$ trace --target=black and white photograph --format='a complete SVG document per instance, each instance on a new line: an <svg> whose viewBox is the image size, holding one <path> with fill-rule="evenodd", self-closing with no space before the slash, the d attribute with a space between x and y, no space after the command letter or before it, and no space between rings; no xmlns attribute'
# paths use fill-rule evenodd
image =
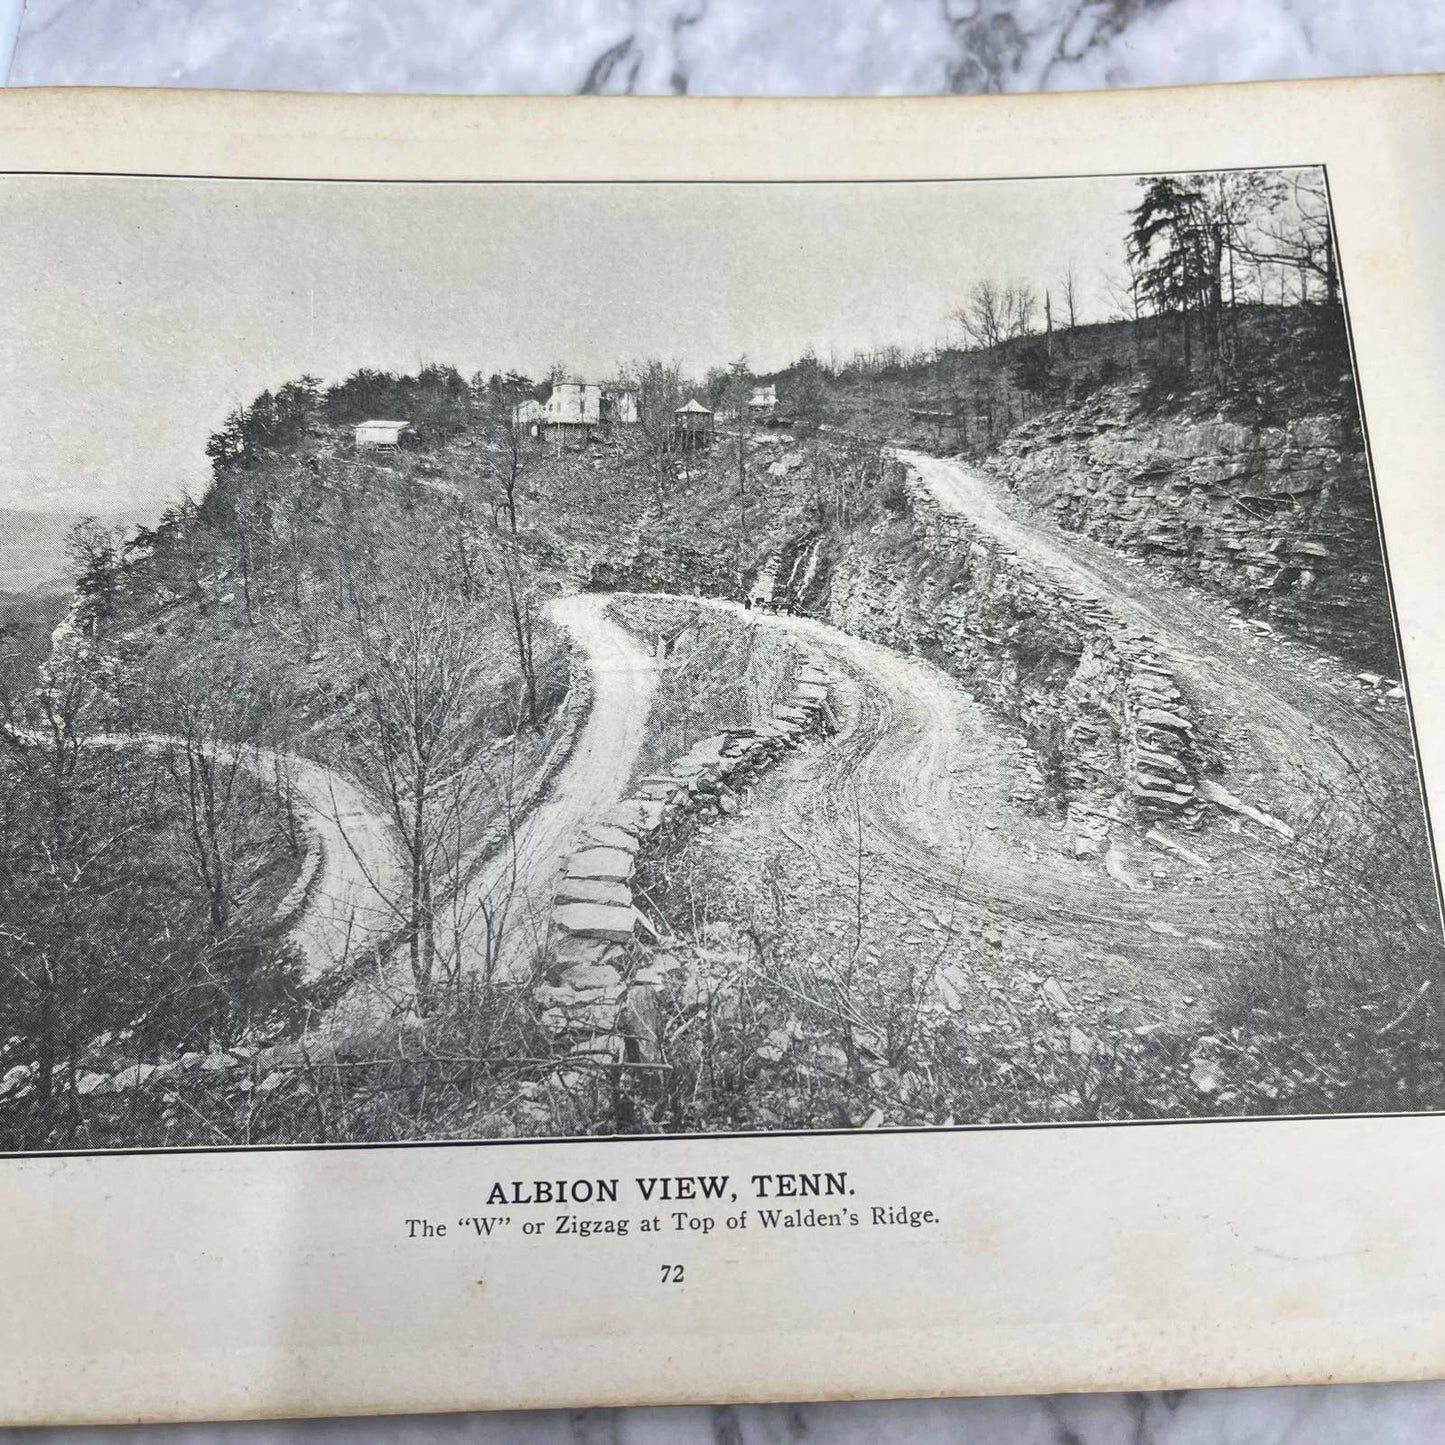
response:
<svg viewBox="0 0 1445 1445"><path fill-rule="evenodd" d="M0 1152L19 1153L996 1126L1439 1111L1445 1104L1445 957L1438 892L1346 311L1351 257L1336 246L1325 170L1285 168L948 182L423 183L60 174L0 175L0 272L15 344L0 349Z"/></svg>

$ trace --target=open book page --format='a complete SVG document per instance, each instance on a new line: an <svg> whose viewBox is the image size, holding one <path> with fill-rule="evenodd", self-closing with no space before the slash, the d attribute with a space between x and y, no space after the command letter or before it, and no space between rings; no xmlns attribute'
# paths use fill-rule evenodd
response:
<svg viewBox="0 0 1445 1445"><path fill-rule="evenodd" d="M1433 1376L1445 1369L1438 1237L1445 955L1428 809L1445 755L1440 638L1441 99L1436 80L1389 80L1001 100L691 103L28 92L0 95L0 278L12 322L0 365L0 1245L0 1418L18 1423L1157 1387Z"/></svg>

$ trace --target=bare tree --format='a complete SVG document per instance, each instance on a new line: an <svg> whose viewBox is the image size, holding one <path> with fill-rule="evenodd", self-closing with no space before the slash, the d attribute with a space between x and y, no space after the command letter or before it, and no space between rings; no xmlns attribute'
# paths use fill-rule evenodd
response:
<svg viewBox="0 0 1445 1445"><path fill-rule="evenodd" d="M488 780L483 757L484 732L477 722L487 654L477 643L481 620L467 607L425 578L395 600L376 604L370 612L358 608L358 628L365 669L362 699L368 721L358 740L364 761L401 840L408 878L406 896L395 902L404 933L413 980L423 1000L431 987L435 965L438 898L455 863L465 823L477 809Z"/></svg>
<svg viewBox="0 0 1445 1445"><path fill-rule="evenodd" d="M1031 286L1021 283L1011 283L1003 289L1005 326L1007 339L1020 339L1034 334L1036 327L1035 323L1039 305L1037 292Z"/></svg>
<svg viewBox="0 0 1445 1445"><path fill-rule="evenodd" d="M990 280L983 280L974 285L965 304L953 313L968 341L975 349L988 350L1000 345L1009 335L1009 303L1005 288Z"/></svg>
<svg viewBox="0 0 1445 1445"><path fill-rule="evenodd" d="M1061 294L1068 320L1068 326L1071 331L1077 327L1077 311L1079 296L1079 285L1076 265L1071 261L1064 270L1061 285Z"/></svg>
<svg viewBox="0 0 1445 1445"><path fill-rule="evenodd" d="M729 364L728 403L734 414L735 459L738 503L738 540L736 576L740 588L747 563L749 538L748 515L747 460L751 437L751 400L753 380L748 360L744 354Z"/></svg>
<svg viewBox="0 0 1445 1445"><path fill-rule="evenodd" d="M173 714L176 733L161 753L164 767L183 810L191 864L206 896L211 926L218 934L226 928L231 916L236 837L233 824L241 757L240 748L221 734L212 710L191 698L180 698Z"/></svg>
<svg viewBox="0 0 1445 1445"><path fill-rule="evenodd" d="M522 674L525 700L525 716L529 726L536 728L540 720L537 669L535 646L535 581L528 576L519 556L503 552L496 567L504 587L518 665Z"/></svg>
<svg viewBox="0 0 1445 1445"><path fill-rule="evenodd" d="M1335 306L1339 299L1339 278L1329 214L1328 197L1323 176L1317 171L1296 172L1266 188L1262 185L1251 197L1255 204L1247 228L1243 226L1235 248L1242 258L1258 269L1276 268L1283 273L1293 272L1299 279L1301 301L1309 301L1312 288L1327 305Z"/></svg>
<svg viewBox="0 0 1445 1445"><path fill-rule="evenodd" d="M685 383L680 362L653 358L635 364L626 378L637 391L639 428L652 464L654 487L661 503L665 484L671 476L672 459L675 448L674 426L676 409L685 401Z"/></svg>
<svg viewBox="0 0 1445 1445"><path fill-rule="evenodd" d="M523 401L505 390L488 400L483 415L482 441L486 451L485 473L496 487L499 509L506 512L510 534L516 536L519 524L518 495L532 455L528 424L518 410Z"/></svg>
<svg viewBox="0 0 1445 1445"><path fill-rule="evenodd" d="M990 350L1008 341L1025 337L1034 333L1039 304L1037 291L1027 283L997 281L986 279L974 284L965 304L953 313L967 340L975 349Z"/></svg>

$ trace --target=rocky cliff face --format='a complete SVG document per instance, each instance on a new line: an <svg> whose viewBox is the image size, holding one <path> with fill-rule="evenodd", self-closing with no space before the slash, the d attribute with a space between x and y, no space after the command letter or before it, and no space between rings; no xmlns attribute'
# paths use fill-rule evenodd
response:
<svg viewBox="0 0 1445 1445"><path fill-rule="evenodd" d="M902 556L889 547L886 528L877 529L881 546L851 548L832 564L818 610L832 624L902 650L919 652L963 681L973 693L1019 725L1039 764L1038 780L1060 803L1097 805L1122 794L1142 816L1168 816L1192 802L1203 759L1189 705L1154 640L1114 618L1097 599L1044 573L957 518L942 514L931 496L900 467L911 510Z"/></svg>
<svg viewBox="0 0 1445 1445"><path fill-rule="evenodd" d="M1279 426L1249 426L1234 421L1146 414L1130 392L1113 388L1070 410L1048 413L1020 426L1001 446L989 465L1013 489L1068 530L1082 531L1229 597L1245 614L1262 617L1319 647L1394 675L1398 668L1370 481L1359 434L1338 416L1305 416Z"/></svg>

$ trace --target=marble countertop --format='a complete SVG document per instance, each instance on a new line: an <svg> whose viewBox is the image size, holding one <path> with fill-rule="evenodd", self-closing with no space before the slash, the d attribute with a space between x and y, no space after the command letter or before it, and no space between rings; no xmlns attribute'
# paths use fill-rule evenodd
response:
<svg viewBox="0 0 1445 1445"><path fill-rule="evenodd" d="M1438 69L1445 66L1445 9L1426 0L410 0L404 7L340 0L305 5L289 0L26 0L0 0L0 59L20 17L9 83L208 86L285 89L571 93L848 94L1060 89Z"/></svg>
<svg viewBox="0 0 1445 1445"><path fill-rule="evenodd" d="M568 93L839 94L1016 91L1445 69L1445 7L1422 0L775 0L411 0L405 6L338 0L0 0L0 72L12 85L89 84L352 90ZM633 1442L964 1441L987 1445L1253 1445L1360 1445L1361 1441L1432 1442L1445 1438L1445 1383L1058 1398L570 1412L152 1430L0 1432L0 1441L168 1442L575 1441L621 1445Z"/></svg>

